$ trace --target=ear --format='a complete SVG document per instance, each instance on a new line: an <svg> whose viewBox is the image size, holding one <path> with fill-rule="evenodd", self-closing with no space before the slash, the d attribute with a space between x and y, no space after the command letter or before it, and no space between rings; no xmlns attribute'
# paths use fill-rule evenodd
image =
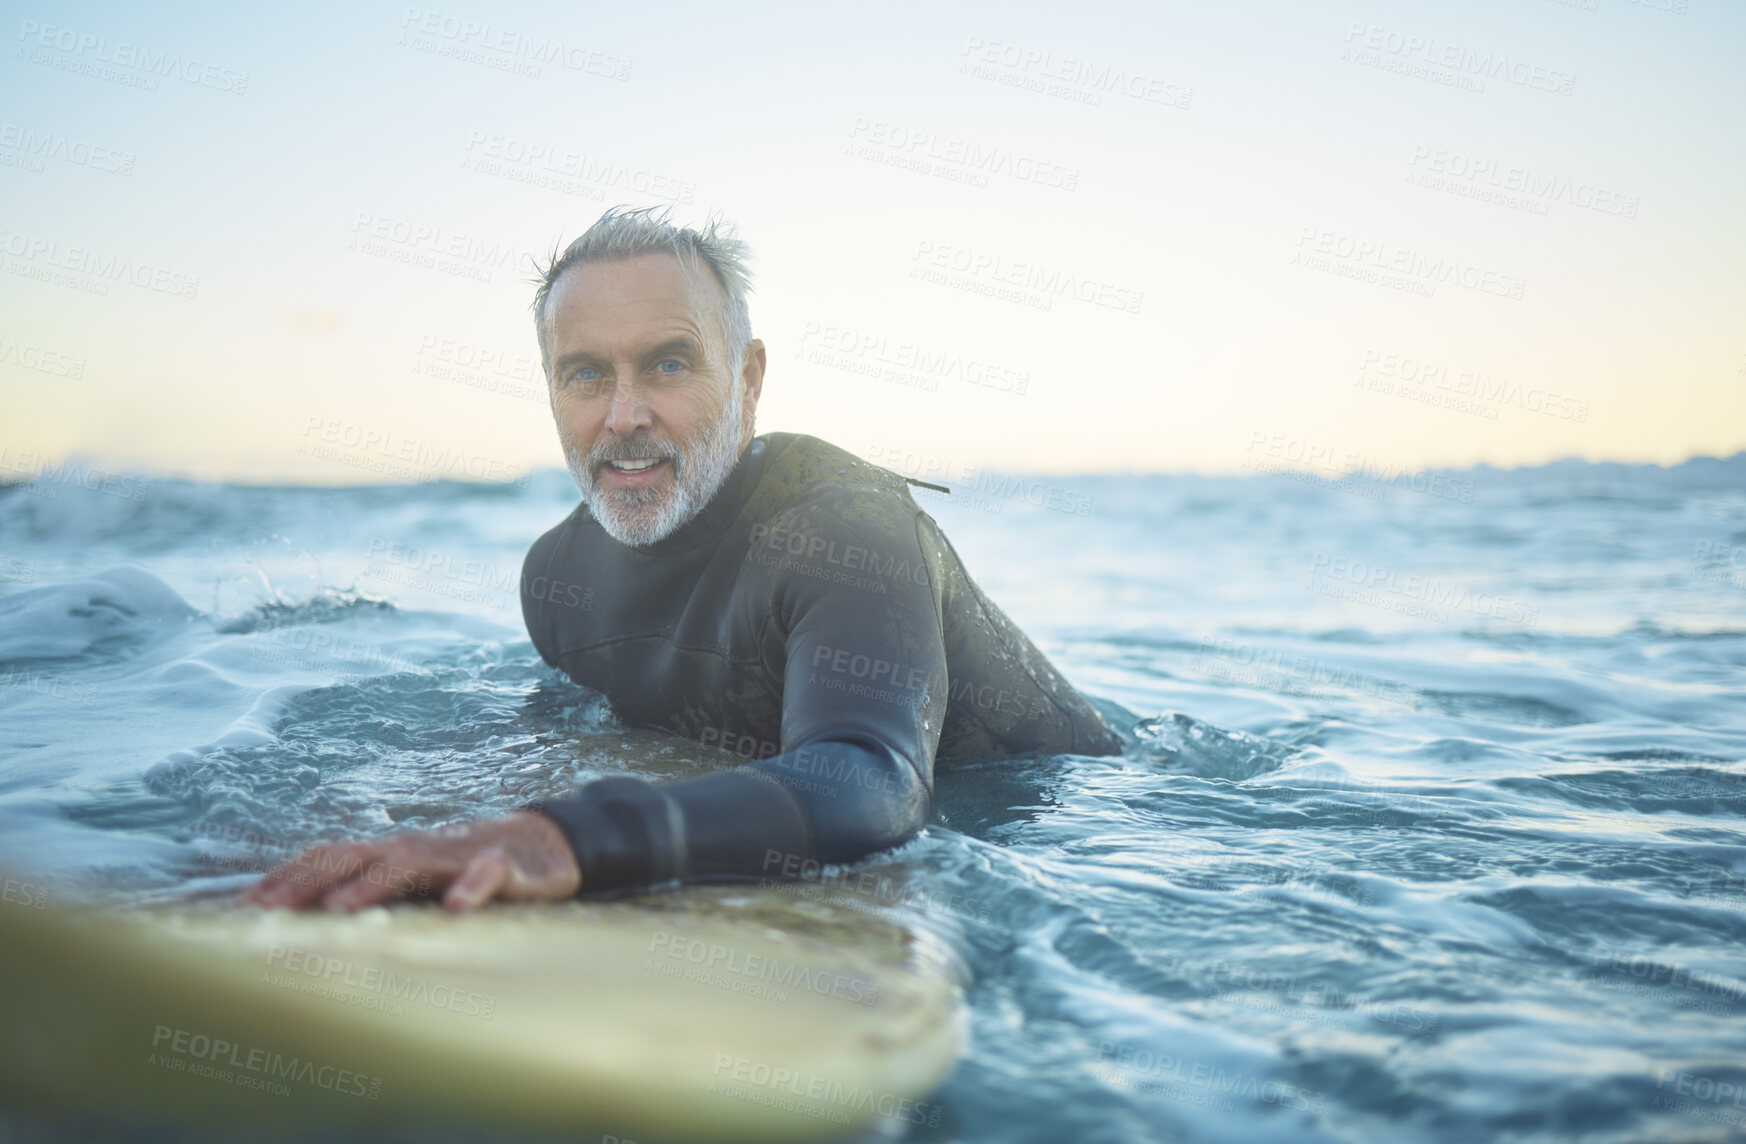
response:
<svg viewBox="0 0 1746 1144"><path fill-rule="evenodd" d="M748 427L752 425L757 403L760 396L767 362L766 348L760 339L754 338L748 343L742 366L739 382L743 393L743 416Z"/></svg>

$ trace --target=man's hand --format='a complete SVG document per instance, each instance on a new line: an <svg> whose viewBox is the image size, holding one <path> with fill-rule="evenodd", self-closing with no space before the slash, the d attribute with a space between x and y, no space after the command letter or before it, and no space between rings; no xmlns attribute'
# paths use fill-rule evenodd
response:
<svg viewBox="0 0 1746 1144"><path fill-rule="evenodd" d="M429 831L392 834L376 840L318 845L271 871L241 896L244 903L269 908L319 908L348 912L403 895L424 896L440 891L444 906L455 911L472 910L495 898L511 901L547 901L568 899L580 889L581 876L573 852L557 826L542 814L521 812L501 818Z"/></svg>

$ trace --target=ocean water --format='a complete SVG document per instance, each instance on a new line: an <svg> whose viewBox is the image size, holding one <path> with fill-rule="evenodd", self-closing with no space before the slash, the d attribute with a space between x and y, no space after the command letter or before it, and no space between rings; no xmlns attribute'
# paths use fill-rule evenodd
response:
<svg viewBox="0 0 1746 1144"><path fill-rule="evenodd" d="M948 933L966 970L964 1054L939 1093L940 1124L886 1127L890 1139L1016 1141L1746 1140L1746 456L1663 469L1569 463L1515 472L984 479L946 495L918 490L981 583L1130 738L1122 758L1054 757L939 769L935 818L920 839L868 865L907 876L913 913ZM604 702L541 664L521 628L516 580L527 545L575 504L566 474L547 472L520 486L433 484L355 489L268 488L55 475L0 489L0 845L9 900L149 905L235 893L278 854L335 835L427 826L496 813L608 773L678 774L710 756L698 745L615 724ZM47 1140L56 1125L26 1117L11 1128Z"/></svg>

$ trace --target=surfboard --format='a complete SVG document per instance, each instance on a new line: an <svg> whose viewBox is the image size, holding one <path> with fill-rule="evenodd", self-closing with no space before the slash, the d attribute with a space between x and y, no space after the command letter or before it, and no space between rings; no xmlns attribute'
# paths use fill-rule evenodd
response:
<svg viewBox="0 0 1746 1144"><path fill-rule="evenodd" d="M950 1069L958 1048L960 975L942 935L911 917L767 887L698 887L605 902L499 906L459 916L431 906L403 905L343 915L201 907L96 913L0 906L0 1090L14 1107L157 1122L466 1125L596 1132L599 1139L795 1141L833 1139L887 1122L939 1125L944 1111L930 1095Z"/></svg>

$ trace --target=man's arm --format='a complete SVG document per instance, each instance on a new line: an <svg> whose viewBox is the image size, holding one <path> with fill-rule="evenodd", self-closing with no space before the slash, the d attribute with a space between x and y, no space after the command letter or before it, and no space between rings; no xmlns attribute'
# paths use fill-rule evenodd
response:
<svg viewBox="0 0 1746 1144"><path fill-rule="evenodd" d="M947 679L937 551L918 518L868 494L841 506L841 512L811 504L780 524L786 534L822 538L839 558L850 549L869 554L855 584L790 571L774 579L771 605L783 628L782 661L769 665L784 678L782 754L706 777L658 785L627 777L595 781L568 798L528 807L554 819L576 852L584 891L623 889L677 880L775 877L811 862L844 863L902 844L923 828L931 808L933 758L944 716Z"/></svg>

